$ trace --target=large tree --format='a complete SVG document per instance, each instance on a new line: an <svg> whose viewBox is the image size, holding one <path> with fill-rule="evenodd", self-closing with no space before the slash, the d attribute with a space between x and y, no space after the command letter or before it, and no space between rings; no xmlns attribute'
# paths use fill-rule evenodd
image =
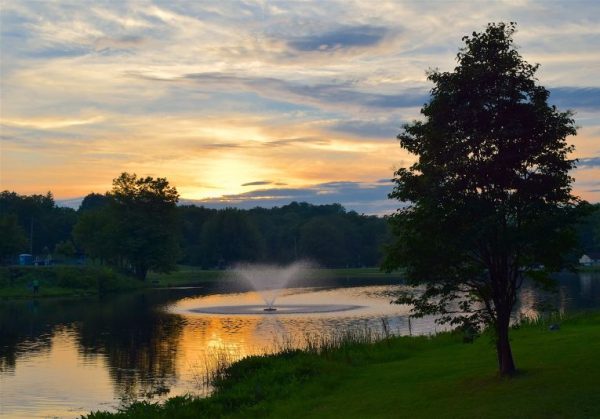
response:
<svg viewBox="0 0 600 419"><path fill-rule="evenodd" d="M180 220L176 205L179 197L177 190L165 178L139 177L135 174L123 173L113 181L113 188L99 203L83 211L75 228L74 235L77 243L84 248L87 254L102 261L129 271L139 279L144 281L149 270L167 272L174 269L180 252L179 244Z"/></svg>
<svg viewBox="0 0 600 419"><path fill-rule="evenodd" d="M565 253L576 244L573 226L578 199L571 194L572 179L569 174L576 162L568 157L574 148L566 142L566 137L577 134L571 111L562 112L548 104L549 92L537 83L535 75L538 66L527 63L513 45L514 23L492 23L482 32L463 37L464 46L457 55L458 64L452 72L429 71L428 78L434 84L429 102L421 109L422 119L405 125L398 137L401 146L418 157L414 165L395 172L395 187L390 196L405 203L390 219L397 239L389 248L384 266L389 269L404 267L409 284L417 287L399 299L401 303L413 303L415 315L438 314L441 322L465 323L473 327L491 327L495 332L499 370L502 375L510 375L516 371L509 339L509 323L518 292L525 277L547 284L550 272L563 266ZM542 272L534 267L544 266Z"/></svg>
<svg viewBox="0 0 600 419"><path fill-rule="evenodd" d="M180 230L178 214L176 206L179 196L175 187L170 186L166 178L138 177L134 174L122 173L119 177L113 180L113 187L109 195L111 199L110 208L115 217L119 244L118 249L135 275L141 280L145 280L148 270L167 272L174 269L180 251L178 242Z"/></svg>

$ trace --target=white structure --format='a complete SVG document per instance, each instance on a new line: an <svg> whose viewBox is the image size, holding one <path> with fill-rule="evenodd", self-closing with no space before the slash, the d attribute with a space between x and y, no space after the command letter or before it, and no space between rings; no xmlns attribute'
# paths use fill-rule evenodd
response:
<svg viewBox="0 0 600 419"><path fill-rule="evenodd" d="M579 261L579 263L584 266L591 266L600 265L600 254L596 253L591 253L582 255Z"/></svg>

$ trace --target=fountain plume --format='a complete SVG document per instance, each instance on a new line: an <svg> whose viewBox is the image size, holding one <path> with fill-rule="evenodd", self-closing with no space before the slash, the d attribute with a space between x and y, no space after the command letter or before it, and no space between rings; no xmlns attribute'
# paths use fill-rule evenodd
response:
<svg viewBox="0 0 600 419"><path fill-rule="evenodd" d="M234 277L247 281L253 288L261 296L265 303L265 311L276 311L275 302L282 291L289 284L307 275L311 264L305 261L299 261L286 266L282 266L261 264L241 264L236 266L233 270Z"/></svg>

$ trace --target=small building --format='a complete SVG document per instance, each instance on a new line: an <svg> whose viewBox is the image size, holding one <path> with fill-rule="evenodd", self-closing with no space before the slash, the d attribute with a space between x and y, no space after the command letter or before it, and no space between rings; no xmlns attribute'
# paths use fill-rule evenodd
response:
<svg viewBox="0 0 600 419"><path fill-rule="evenodd" d="M599 266L600 264L600 252L591 252L581 256L579 260L580 265L585 266Z"/></svg>
<svg viewBox="0 0 600 419"><path fill-rule="evenodd" d="M34 264L34 257L30 254L20 254L19 257L19 265L24 266L29 266Z"/></svg>

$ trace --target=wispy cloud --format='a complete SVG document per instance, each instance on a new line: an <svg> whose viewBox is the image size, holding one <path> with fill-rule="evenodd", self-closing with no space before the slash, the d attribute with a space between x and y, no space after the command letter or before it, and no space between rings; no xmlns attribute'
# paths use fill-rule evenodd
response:
<svg viewBox="0 0 600 419"><path fill-rule="evenodd" d="M579 168L595 168L600 167L600 157L590 157L588 158L583 158L579 159L578 164L577 164Z"/></svg>
<svg viewBox="0 0 600 419"><path fill-rule="evenodd" d="M303 190L305 185L321 185L318 193L310 186L308 198L335 197L343 185L327 189L326 184L344 179L361 184L391 177L394 169L414 159L399 148L395 139L404 122L417 118L431 86L424 75L427 68L453 69L462 35L483 29L489 21L516 20L520 27L514 38L526 60L542 63L538 80L551 91L550 101L561 109L574 109L581 133L572 140L581 159L575 185L587 199L600 199L579 184L599 174L594 155L600 148L600 83L598 78L600 22L600 2L554 1L488 2L474 14L469 2L328 1L284 2L242 1L200 2L127 1L113 2L29 2L5 0L0 15L0 89L2 93L2 151L0 162L3 187L26 193L53 191L59 196L74 196L109 187L112 177L125 170L168 177L186 197L201 198L240 194L255 186L278 188L277 184L251 185L257 181L283 183L291 190ZM354 194L366 193L359 187L349 187Z"/></svg>
<svg viewBox="0 0 600 419"><path fill-rule="evenodd" d="M269 185L273 183L274 182L268 181L255 181L253 182L242 183L244 184L240 185L244 187L249 186L260 186Z"/></svg>
<svg viewBox="0 0 600 419"><path fill-rule="evenodd" d="M558 87L550 89L551 93L549 101L554 104L563 109L584 109L582 110L592 109L597 111L600 110L600 87L577 88Z"/></svg>
<svg viewBox="0 0 600 419"><path fill-rule="evenodd" d="M323 33L300 36L287 41L288 45L298 51L317 51L324 52L347 48L366 47L378 44L388 32L387 28L368 25L360 25L358 26L351 26L338 28L334 30Z"/></svg>
<svg viewBox="0 0 600 419"><path fill-rule="evenodd" d="M391 192L392 186L391 182L384 183L380 182L367 182L339 181L337 182L327 182L301 188L276 188L258 189L253 191L200 200L187 200L183 202L214 208L234 207L247 209L257 207L271 207L285 205L292 201L303 202L309 202L315 204L323 204L340 203L346 208L360 213L381 215L391 213L398 207L398 203L387 199L387 194Z"/></svg>

